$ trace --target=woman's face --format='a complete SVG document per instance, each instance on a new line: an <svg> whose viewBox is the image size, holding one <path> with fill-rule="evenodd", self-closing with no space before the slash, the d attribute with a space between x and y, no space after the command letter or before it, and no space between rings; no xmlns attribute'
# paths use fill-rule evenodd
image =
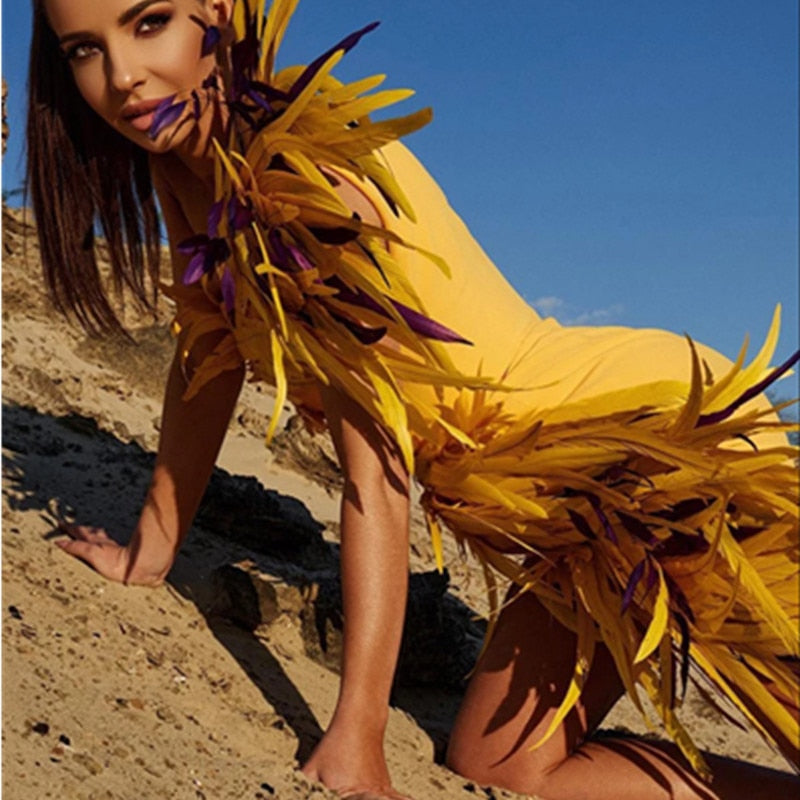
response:
<svg viewBox="0 0 800 800"><path fill-rule="evenodd" d="M214 55L202 56L203 27L197 20L210 24L225 23L221 17L229 8L229 4L218 0L45 0L46 13L71 70L78 89L90 107L112 127L131 140L151 152L162 152L179 146L194 126L176 123L167 126L153 139L148 135L155 107L164 99L176 95L186 100L191 89L199 88L215 67Z"/></svg>

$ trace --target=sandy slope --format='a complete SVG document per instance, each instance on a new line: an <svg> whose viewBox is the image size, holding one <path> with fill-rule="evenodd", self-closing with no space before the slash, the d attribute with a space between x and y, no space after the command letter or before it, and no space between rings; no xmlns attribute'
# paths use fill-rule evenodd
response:
<svg viewBox="0 0 800 800"><path fill-rule="evenodd" d="M328 721L337 688L337 675L323 664L336 659L313 642L320 620L335 641L335 613L320 617L323 592L335 573L337 476L328 442L310 439L292 426L271 453L265 450L260 437L272 400L268 389L246 386L219 463L234 477L220 475L164 589L148 590L109 584L53 546L54 526L59 515L104 526L123 539L131 528L147 484L158 432L160 386L171 353L164 323L132 317L138 347L120 341L92 343L48 309L41 291L34 240L23 258L20 214L4 217L3 310L3 789L7 800L49 798L296 798L333 796L306 781L294 770ZM443 631L431 628L426 646L414 645L403 669L403 680L425 679L427 686L398 686L386 741L391 768L397 787L417 798L513 797L471 785L438 764L458 699L461 663L444 662L435 643ZM483 608L482 585L476 571L447 546L453 585L449 597L436 599L436 614L449 614L445 628L459 633L459 653L473 653L477 640L464 606ZM690 698L697 738L712 749L781 768L783 762L758 739L711 715ZM248 561L273 603L270 614L243 627L241 607L231 593L225 566ZM241 538L250 521L226 508L225 498L240 490L269 521L256 539ZM411 561L415 573L432 569L431 552L416 514ZM638 718L623 701L608 724L641 730ZM306 537L300 550L285 537L288 529ZM253 476L278 494L266 495L243 476Z"/></svg>

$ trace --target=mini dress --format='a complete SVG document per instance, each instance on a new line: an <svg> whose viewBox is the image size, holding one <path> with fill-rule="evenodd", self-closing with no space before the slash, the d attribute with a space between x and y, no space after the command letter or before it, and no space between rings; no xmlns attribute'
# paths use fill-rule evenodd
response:
<svg viewBox="0 0 800 800"><path fill-rule="evenodd" d="M535 596L578 637L573 678L547 736L578 701L598 642L606 644L633 703L674 739L700 775L709 772L680 717L685 682L694 679L709 704L732 703L745 719L798 765L799 572L797 451L763 390L789 370L797 357L771 367L779 326L779 312L761 350L748 362L743 352L735 364L711 349L666 331L620 327L570 327L540 316L521 298L483 251L423 166L398 139L429 121L428 110L392 119L373 119L375 112L409 95L401 90L380 90L381 75L345 84L333 77L334 66L373 26L356 32L307 65L276 70L275 57L297 0L235 4L235 42L220 58L220 82L232 115L226 141L217 141L216 197L207 228L181 246L190 259L184 281L207 289L175 285L167 291L177 302L176 327L184 331L187 355L196 338L212 330L225 331L221 343L195 370L187 396L221 372L245 364L252 380L270 381L277 389L270 438L285 400L291 400L310 425L325 426L319 386L332 385L360 404L393 438L418 483L438 565L442 566L442 535L452 535L483 564L492 608L489 630L501 606L497 589L498 574ZM375 209L381 224L368 223L344 204L335 188L342 180L354 184Z"/></svg>

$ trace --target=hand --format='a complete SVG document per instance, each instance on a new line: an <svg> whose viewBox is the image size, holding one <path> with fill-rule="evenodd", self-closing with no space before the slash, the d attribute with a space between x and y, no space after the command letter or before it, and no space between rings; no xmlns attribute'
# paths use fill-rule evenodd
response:
<svg viewBox="0 0 800 800"><path fill-rule="evenodd" d="M67 553L84 561L104 577L110 580L130 585L140 585L154 587L160 586L171 568L174 558L172 553L167 554L161 549L151 552L153 548L143 548L143 538L137 530L129 544L125 546L119 545L101 528L77 525L60 522L59 529L68 535L70 539L57 541L56 544Z"/></svg>

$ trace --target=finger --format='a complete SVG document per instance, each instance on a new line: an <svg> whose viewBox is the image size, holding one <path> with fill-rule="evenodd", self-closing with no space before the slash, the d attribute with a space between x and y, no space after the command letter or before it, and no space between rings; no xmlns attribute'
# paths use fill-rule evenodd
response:
<svg viewBox="0 0 800 800"><path fill-rule="evenodd" d="M56 543L60 548L69 554L82 560L93 566L98 550L97 546L85 541L74 539L69 540L61 540Z"/></svg>
<svg viewBox="0 0 800 800"><path fill-rule="evenodd" d="M112 580L122 580L120 574L120 566L109 549L99 544L80 540L61 540L56 543L62 550L86 563L102 576Z"/></svg>
<svg viewBox="0 0 800 800"><path fill-rule="evenodd" d="M77 525L60 522L59 529L75 540L80 540L90 542L104 542L111 541L104 529L92 526Z"/></svg>

